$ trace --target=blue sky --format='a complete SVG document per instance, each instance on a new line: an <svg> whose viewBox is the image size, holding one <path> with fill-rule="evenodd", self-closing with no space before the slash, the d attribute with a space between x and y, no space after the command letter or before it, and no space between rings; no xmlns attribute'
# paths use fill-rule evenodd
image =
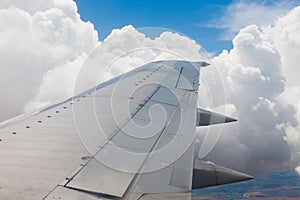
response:
<svg viewBox="0 0 300 200"><path fill-rule="evenodd" d="M300 5L300 0L239 0L187 0L183 1L165 0L101 0L97 1L91 0L75 0L81 17L85 21L91 21L94 25L99 34L99 39L103 40L113 29L120 28L126 25L132 25L136 28L147 27L161 27L174 30L184 34L195 40L205 48L209 53L218 53L225 49L230 50L232 47L232 39L239 30L247 25L256 24L260 26L267 25L273 25L277 18L284 15L291 9L296 6Z"/></svg>
<svg viewBox="0 0 300 200"><path fill-rule="evenodd" d="M95 26L98 32L100 41L102 40L110 33L112 29L119 28L130 24L137 28L144 27L162 27L178 31L190 37L195 40L205 48L208 52L219 52L225 49L231 49L232 45L231 40L225 40L221 39L221 35L224 33L225 29L208 27L207 25L212 25L224 16L227 6L232 3L232 1L226 0L221 1L217 0L204 1L200 0L176 1L172 0L155 0L139 1L117 0L102 0L98 1L86 0L76 0L81 18L85 21L91 21Z"/></svg>

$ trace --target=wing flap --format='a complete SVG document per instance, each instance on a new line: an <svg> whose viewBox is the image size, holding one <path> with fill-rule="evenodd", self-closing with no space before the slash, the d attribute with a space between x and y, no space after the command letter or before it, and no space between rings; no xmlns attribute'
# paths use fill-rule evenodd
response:
<svg viewBox="0 0 300 200"><path fill-rule="evenodd" d="M61 186L57 186L55 190L46 196L43 200L57 200L55 199L62 200L109 200L109 199L111 200L112 198L101 196L100 196L96 194L85 192L78 190L69 189Z"/></svg>
<svg viewBox="0 0 300 200"><path fill-rule="evenodd" d="M155 108L155 103L152 99L155 93L164 89L160 86L150 98L145 98L144 103L122 127L110 138L106 142L93 157L93 159L89 162L73 177L70 180L65 186L71 188L120 197L122 197L133 179L140 169L144 161L160 136L166 124L178 107L167 104L160 104L160 107Z"/></svg>
<svg viewBox="0 0 300 200"><path fill-rule="evenodd" d="M78 190L87 191L95 193L108 194L114 196L122 197L128 186L133 178L134 174L130 173L126 173L118 171L106 166L96 159L92 159L85 167L76 174L69 183L65 185L66 187L73 188ZM113 159L120 159L120 157L114 155ZM140 163L136 160L135 164L139 165ZM111 153L116 153L115 151Z"/></svg>

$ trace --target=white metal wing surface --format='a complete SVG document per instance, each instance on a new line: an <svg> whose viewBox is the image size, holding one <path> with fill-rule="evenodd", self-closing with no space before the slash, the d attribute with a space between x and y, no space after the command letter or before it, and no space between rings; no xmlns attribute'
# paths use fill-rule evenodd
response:
<svg viewBox="0 0 300 200"><path fill-rule="evenodd" d="M194 161L194 139L196 126L227 122L227 118L215 120L215 113L200 111L197 107L197 102L200 67L208 64L204 62L171 61L154 62L150 63L100 85L63 102L33 113L18 117L3 123L0 128L0 199L24 200L29 199L63 199L67 200L102 199L128 199L132 200L161 199L191 199L191 190L198 188L238 181L251 178L243 174L236 174L232 171L218 171L217 167ZM221 178L222 181L205 184L202 176L209 179ZM201 116L205 116L205 123L201 122ZM233 174L239 178L228 179Z"/></svg>

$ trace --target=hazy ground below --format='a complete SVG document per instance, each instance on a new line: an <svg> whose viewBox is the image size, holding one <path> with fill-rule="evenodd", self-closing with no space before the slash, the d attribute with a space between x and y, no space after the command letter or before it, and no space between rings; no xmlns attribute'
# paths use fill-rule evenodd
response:
<svg viewBox="0 0 300 200"><path fill-rule="evenodd" d="M216 199L220 200L243 199L254 199L267 200L272 199L283 200L290 199L288 200L300 199L300 178L296 172L292 169L285 169L287 170L276 171L267 173L262 176L256 177L252 180L244 182L215 187L208 188L194 191L193 194L194 197L193 200L205 200L207 199L212 200Z"/></svg>

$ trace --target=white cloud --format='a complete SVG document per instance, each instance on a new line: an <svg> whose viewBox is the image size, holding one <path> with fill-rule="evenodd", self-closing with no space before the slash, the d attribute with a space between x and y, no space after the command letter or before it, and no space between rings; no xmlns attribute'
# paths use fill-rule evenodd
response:
<svg viewBox="0 0 300 200"><path fill-rule="evenodd" d="M166 32L162 33L159 37L152 39L148 38L144 34L139 32L133 26L126 26L120 29L113 30L111 34L96 49L85 63L80 70L80 75L76 81L77 86L75 93L91 87L93 87L101 82L123 73L146 63L157 60L168 59L181 59L198 60L202 57L199 53L201 46L196 44L196 42L180 35L176 33Z"/></svg>
<svg viewBox="0 0 300 200"><path fill-rule="evenodd" d="M295 170L300 177L300 166L299 166L295 168Z"/></svg>
<svg viewBox="0 0 300 200"><path fill-rule="evenodd" d="M28 2L20 0L2 0L0 4L0 9L6 9L12 6L14 6L29 13L30 15L34 15L37 12L44 12L50 9L55 8L56 8L60 10L64 13L64 15L74 20L78 20L79 15L78 13L77 6L75 2L71 0L42 0L36 1L36 0Z"/></svg>
<svg viewBox="0 0 300 200"><path fill-rule="evenodd" d="M300 138L299 117L300 105L299 101L300 93L300 81L292 78L297 71L297 59L299 56L296 52L300 52L300 47L298 44L298 38L300 27L299 22L294 19L300 16L300 6L292 10L285 16L278 19L273 27L260 27L256 25L251 25L239 31L238 35L233 40L233 49L229 52L225 51L213 59L215 65L223 77L225 92L227 96L227 102L236 106L237 113L239 120L238 124L224 128L223 133L216 147L206 159L225 164L225 165L240 168L240 165L232 162L231 158L238 161L244 165L244 170L255 174L263 172L267 170L283 168L297 162L299 158L297 155L300 149ZM223 103L215 100L215 103L208 106L218 106ZM221 92L217 88L211 88L217 94ZM214 85L214 81L207 79L209 85ZM204 73L212 69L208 68L201 71ZM286 84L293 79L293 84Z"/></svg>
<svg viewBox="0 0 300 200"><path fill-rule="evenodd" d="M76 5L73 1L69 0L57 1L59 0L44 0L42 1L36 0L28 2L16 0L1 1L0 6L0 72L1 76L0 83L0 89L2 93L2 98L0 108L1 112L0 121L17 114L21 113L26 102L32 99L35 95L39 85L43 82L42 77L47 71L63 65L68 65L75 62L78 57L89 53L95 46L98 40L97 33L91 23L82 21L79 16Z"/></svg>
<svg viewBox="0 0 300 200"><path fill-rule="evenodd" d="M271 2L265 1L250 1L244 0L242 1L236 1L228 6L226 8L224 16L216 23L214 23L213 27L222 28L226 29L226 33L222 36L224 40L225 39L230 40L243 28L249 25L256 25L261 27L274 25L275 21L281 16L283 16L292 8L300 2L294 1L286 1L288 0L280 1L275 1Z"/></svg>
<svg viewBox="0 0 300 200"><path fill-rule="evenodd" d="M101 56L94 60L89 60L81 67L90 51L99 43L93 25L80 19L75 3L71 0L61 1L50 0L34 1L29 5L21 1L1 1L0 6L0 69L0 88L3 98L0 105L1 113L0 120L15 114L20 113L24 106L29 110L52 102L72 94L75 83L80 83L80 90L95 86L101 72L114 61L113 66L106 71L104 79L110 78L147 62L155 60L179 58L193 60L198 60L203 57L200 53L201 47L192 40L175 33L165 32L155 39L148 38L131 26L126 26L119 30L114 30L94 52ZM202 85L199 103L203 106L226 111L231 115L239 117L239 123L225 126L219 141L214 150L206 158L217 163L256 173L271 169L284 167L292 163L293 151L299 151L299 113L300 108L298 99L300 92L300 82L292 76L298 73L297 61L300 48L298 34L300 29L299 20L300 8L296 8L276 21L272 13L270 18L261 24L248 26L240 31L233 41L234 48L229 51L224 51L213 59L214 66L202 69ZM249 8L260 13L270 13L269 7L261 10L253 4ZM232 29L236 29L243 25L238 21L233 23ZM276 15L286 12L286 8L275 10ZM78 74L86 74L85 79L77 79ZM249 12L240 7L249 18ZM242 2L241 6L245 7L248 3ZM92 68L86 69L88 63Z"/></svg>
<svg viewBox="0 0 300 200"><path fill-rule="evenodd" d="M81 68L84 62L87 57L87 55L83 53L83 54L73 61L67 61L61 65L58 65L54 68L49 70L43 74L42 83L38 88L36 96L30 101L26 103L25 108L26 111L30 111L53 104L55 102L61 101L68 97L73 95L74 88L74 84Z"/></svg>
<svg viewBox="0 0 300 200"><path fill-rule="evenodd" d="M224 110L239 118L239 123L232 125L228 125L221 129L213 127L208 134L212 134L222 129L223 133L215 148L206 158L215 162L256 174L268 170L286 167L292 165L293 151L290 140L299 136L295 130L298 126L295 107L281 97L285 89L285 78L282 71L285 66L282 60L282 55L278 46L274 44L271 28L260 28L254 24L240 31L233 41L234 47L230 52L225 51L213 59L214 66L202 69L202 81L210 91L201 90L200 100L202 105L217 110ZM172 33L166 32L154 39L147 38L144 34L140 33L132 26L126 26L119 30L114 30L97 50L101 56L97 58L96 63L103 63L102 68L96 67L92 68L92 74L84 74L90 80L97 80L104 66L109 65L112 60L125 53L136 49L143 48L120 58L107 72L106 77L111 77L153 60L178 58L178 55L186 59L194 60L201 59L199 51L201 47L187 38ZM96 82L91 82L89 86L94 86ZM206 96L212 98L207 101ZM85 79L80 83L86 83ZM213 144L214 141L207 140ZM158 49L165 49L164 52ZM292 143L299 143L298 140Z"/></svg>
<svg viewBox="0 0 300 200"><path fill-rule="evenodd" d="M298 74L300 74L300 69L298 65L300 44L300 40L299 36L300 30L300 6L291 10L288 15L285 16L276 21L274 28L270 29L270 34L275 45L280 53L282 58L282 62L284 66L283 69L283 73L287 80L287 85L290 87L295 86L299 86L299 79Z"/></svg>

